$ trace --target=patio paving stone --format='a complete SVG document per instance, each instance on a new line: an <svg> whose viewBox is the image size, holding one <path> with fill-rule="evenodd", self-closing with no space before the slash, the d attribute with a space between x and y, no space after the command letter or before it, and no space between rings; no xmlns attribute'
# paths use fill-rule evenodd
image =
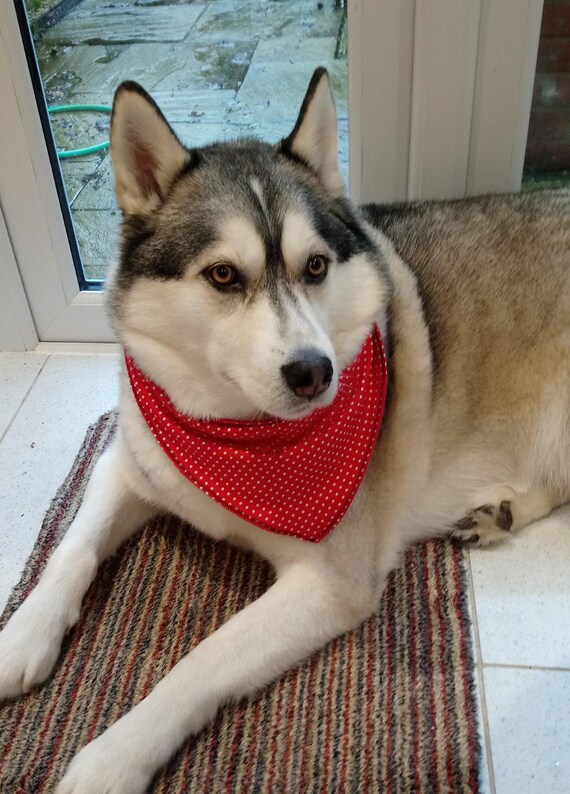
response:
<svg viewBox="0 0 570 794"><path fill-rule="evenodd" d="M256 45L256 41L239 41L215 47L195 46L189 44L155 43L124 45L94 45L62 46L42 44L38 50L46 95L50 104L66 101L72 93L93 92L97 86L98 102L110 103L115 90L122 81L128 79L137 81L150 91L154 88L169 90L195 89L237 90L243 81Z"/></svg>
<svg viewBox="0 0 570 794"><path fill-rule="evenodd" d="M250 0L250 2L229 2L222 1L209 4L199 19L192 33L192 39L216 41L255 37L261 40L287 34L301 38L317 36L337 36L343 14L343 10L331 10L331 3L326 1L319 3L312 0L289 0L285 2L275 2L275 0Z"/></svg>
<svg viewBox="0 0 570 794"><path fill-rule="evenodd" d="M324 62L330 62L334 57L336 45L336 37L330 36L299 38L298 33L282 35L271 39L264 39L260 40L255 50L254 59L255 63L264 62L286 61L290 64L302 59L306 59L310 61L315 61L320 59Z"/></svg>
<svg viewBox="0 0 570 794"><path fill-rule="evenodd" d="M196 87L237 90L243 81L257 45L257 40L240 38L235 40L221 42L214 46L189 39L180 44L172 45L172 55L174 62L170 72L150 84L152 88L169 89L181 89ZM155 67L150 64L150 77L154 75ZM141 48L150 46L140 44Z"/></svg>
<svg viewBox="0 0 570 794"><path fill-rule="evenodd" d="M47 44L42 43L38 48L38 55L45 91L51 104L65 100L71 92L92 92L96 86L102 96L109 97L123 80L136 80L148 90L158 87L162 89L211 88L218 90L238 89L244 79L257 41L234 41L215 47L187 43L177 44L166 42L124 45L83 44L75 46Z"/></svg>
<svg viewBox="0 0 570 794"><path fill-rule="evenodd" d="M106 8L123 8L127 5L144 8L157 6L186 5L192 4L195 0L81 0L81 10L95 8L93 9ZM214 0L198 0L197 4L204 5L204 3L212 2Z"/></svg>
<svg viewBox="0 0 570 794"><path fill-rule="evenodd" d="M73 210L117 210L117 205L114 193L114 183L111 160L109 156L98 168L91 173L85 181L83 188L73 203Z"/></svg>
<svg viewBox="0 0 570 794"><path fill-rule="evenodd" d="M167 119L171 122L189 122L205 120L217 122L227 115L235 99L236 92L231 90L224 91L213 89L201 90L197 89L177 90L154 90L148 91L158 104ZM102 94L88 93L71 93L68 98L70 102L87 104L99 102ZM112 96L107 98L103 95L104 102L112 101Z"/></svg>
<svg viewBox="0 0 570 794"><path fill-rule="evenodd" d="M297 117L288 119L286 118L276 121L268 119L261 119L256 123L243 121L239 126L242 131L241 135L253 137L269 143L276 143L281 139L289 135L293 128ZM338 140L339 162L341 171L345 180L345 184L348 184L348 119L338 119ZM232 123L231 127L239 127Z"/></svg>
<svg viewBox="0 0 570 794"><path fill-rule="evenodd" d="M62 174L67 197L69 204L72 205L74 201L86 185L88 180L94 169L94 162L82 161L76 162L71 162L62 167Z"/></svg>
<svg viewBox="0 0 570 794"><path fill-rule="evenodd" d="M115 73L111 64L129 47L125 45L84 45L80 46L58 45L41 41L36 48L36 53L48 104L55 104L66 103L70 92L77 89L87 81L90 85L102 85L106 82L109 72Z"/></svg>
<svg viewBox="0 0 570 794"><path fill-rule="evenodd" d="M171 42L184 40L192 27L204 10L204 5L136 7L131 4L118 7L96 7L79 10L69 14L45 33L42 41L63 44L91 44L153 42Z"/></svg>
<svg viewBox="0 0 570 794"><path fill-rule="evenodd" d="M114 260L118 249L120 214L117 210L78 210L72 209L72 215L76 235L82 257L85 274L88 279L95 279L104 277L109 270L110 265Z"/></svg>
<svg viewBox="0 0 570 794"><path fill-rule="evenodd" d="M237 100L232 108L231 113L249 114L258 123L265 119L272 120L289 118L295 120L301 100L305 93L310 79L315 69L319 66L324 65L328 67L339 118L346 118L348 113L347 102L347 64L341 61L332 61L325 65L322 60L313 61L256 63L255 56L237 96Z"/></svg>

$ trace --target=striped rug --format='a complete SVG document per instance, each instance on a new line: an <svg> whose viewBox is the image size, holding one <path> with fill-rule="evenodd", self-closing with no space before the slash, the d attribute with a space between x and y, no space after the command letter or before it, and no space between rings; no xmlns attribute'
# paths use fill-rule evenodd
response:
<svg viewBox="0 0 570 794"><path fill-rule="evenodd" d="M477 792L480 760L465 574L461 550L446 542L430 542L410 550L401 569L393 574L377 614L356 630L340 638L255 697L224 708L211 726L189 741L152 783L152 794L310 794L386 792ZM50 792L74 754L139 701L180 658L231 615L264 592L273 580L270 568L254 556L207 539L172 517L161 517L149 525L104 565L86 597L80 621L67 639L55 673L44 687L0 709L0 793L11 794ZM67 529L79 505L92 466L114 431L114 415L105 415L90 430L70 474L51 505L32 556L2 618L4 622L33 586L49 554Z"/></svg>

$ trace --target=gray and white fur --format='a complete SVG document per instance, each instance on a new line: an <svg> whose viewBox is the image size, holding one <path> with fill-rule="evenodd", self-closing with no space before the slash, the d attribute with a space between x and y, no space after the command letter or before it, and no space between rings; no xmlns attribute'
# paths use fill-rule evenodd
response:
<svg viewBox="0 0 570 794"><path fill-rule="evenodd" d="M247 418L268 416L295 419L333 401L340 371L352 360L375 320L380 326L389 354L388 404L377 447L359 492L341 523L319 544L270 533L248 524L208 498L181 475L158 446L140 414L123 370L117 438L96 465L81 509L36 587L0 634L0 697L15 698L46 679L54 667L63 637L78 619L81 601L101 562L158 510L169 510L212 537L249 547L274 564L277 578L273 586L185 656L144 700L75 756L56 794L139 794L188 736L201 730L223 704L253 692L375 612L389 573L411 541L450 533L480 545L501 540L570 499L570 195L569 191L356 209L344 196L337 161L336 118L327 72L316 70L292 134L276 146L248 140L188 150L178 140L152 99L134 82L121 85L114 100L111 146L118 202L123 214L121 257L108 289L110 315L119 339L137 363L185 413L198 417Z"/></svg>

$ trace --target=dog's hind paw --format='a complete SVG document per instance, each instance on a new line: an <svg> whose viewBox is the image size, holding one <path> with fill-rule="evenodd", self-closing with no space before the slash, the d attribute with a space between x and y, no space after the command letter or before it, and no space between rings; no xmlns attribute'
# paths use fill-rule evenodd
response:
<svg viewBox="0 0 570 794"><path fill-rule="evenodd" d="M482 546L506 540L509 536L513 521L510 501L504 500L499 505L485 504L475 509L454 524L452 536L466 543Z"/></svg>

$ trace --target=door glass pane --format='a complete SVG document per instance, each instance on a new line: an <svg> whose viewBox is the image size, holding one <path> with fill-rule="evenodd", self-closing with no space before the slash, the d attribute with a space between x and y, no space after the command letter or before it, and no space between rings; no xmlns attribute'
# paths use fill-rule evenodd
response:
<svg viewBox="0 0 570 794"><path fill-rule="evenodd" d="M523 189L570 186L570 3L566 0L545 0L542 21L536 73L523 177Z"/></svg>
<svg viewBox="0 0 570 794"><path fill-rule="evenodd" d="M290 132L313 70L323 64L331 73L339 117L341 158L346 176L348 159L347 103L347 42L345 0L75 0L14 0L26 13L39 68L37 94L51 108L70 105L100 108L111 104L115 87L126 78L138 81L151 93L183 142L190 146L246 135L275 141ZM50 113L49 121L60 157L53 156L54 168L60 168L81 261L80 273L90 286L103 282L116 249L119 213L116 207L108 147L92 153L81 151L109 140L109 114L103 109Z"/></svg>

